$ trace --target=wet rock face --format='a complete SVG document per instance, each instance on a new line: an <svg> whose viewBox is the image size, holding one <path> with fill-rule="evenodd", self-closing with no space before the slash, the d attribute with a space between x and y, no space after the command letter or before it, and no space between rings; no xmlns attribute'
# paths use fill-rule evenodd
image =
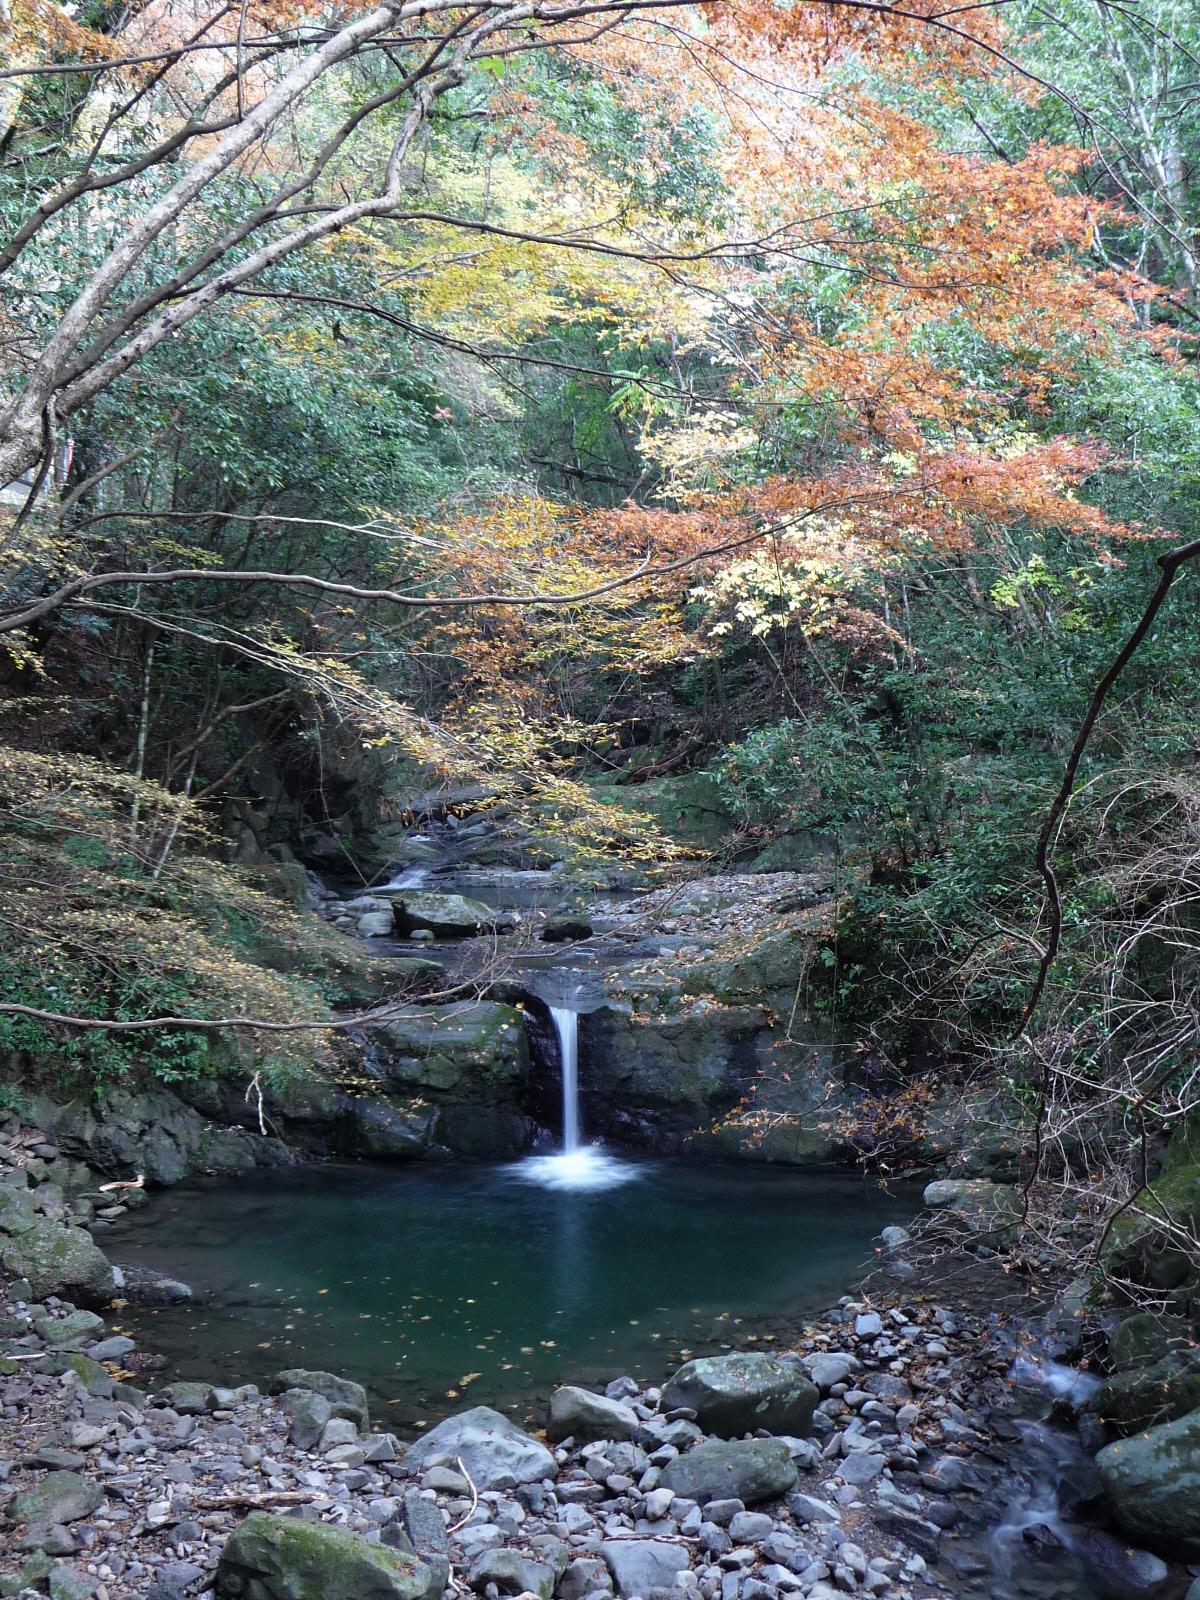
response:
<svg viewBox="0 0 1200 1600"><path fill-rule="evenodd" d="M363 1063L365 1078L375 1092L343 1105L343 1115L351 1121L350 1137L361 1150L389 1153L380 1147L410 1142L418 1149L439 1146L454 1153L475 1156L518 1153L528 1148L536 1130L526 1110L530 1076L530 1054L523 1016L512 1007L491 1001L469 1005L413 1010L401 1018L363 1030L368 1041Z"/></svg>
<svg viewBox="0 0 1200 1600"><path fill-rule="evenodd" d="M63 1151L80 1158L99 1171L122 1179L141 1174L153 1184L173 1185L201 1171L232 1175L263 1165L280 1165L288 1156L279 1140L230 1127L213 1127L207 1116L167 1090L154 1089L137 1094L118 1089L107 1095L103 1107L78 1103L59 1105L43 1097L34 1097L33 1108L36 1121Z"/></svg>

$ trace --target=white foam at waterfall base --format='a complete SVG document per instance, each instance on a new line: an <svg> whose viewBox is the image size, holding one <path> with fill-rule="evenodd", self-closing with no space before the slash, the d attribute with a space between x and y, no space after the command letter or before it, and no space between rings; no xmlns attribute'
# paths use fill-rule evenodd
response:
<svg viewBox="0 0 1200 1600"><path fill-rule="evenodd" d="M613 1156L595 1146L581 1146L572 1151L528 1158L509 1169L512 1176L520 1181L555 1190L602 1190L619 1186L642 1176L643 1168Z"/></svg>
<svg viewBox="0 0 1200 1600"><path fill-rule="evenodd" d="M608 1154L599 1147L581 1143L578 1079L578 1011L571 1005L553 1006L549 1008L558 1039L561 1067L563 1146L558 1154L529 1158L510 1170L521 1181L556 1190L602 1190L623 1184L641 1175L639 1168Z"/></svg>

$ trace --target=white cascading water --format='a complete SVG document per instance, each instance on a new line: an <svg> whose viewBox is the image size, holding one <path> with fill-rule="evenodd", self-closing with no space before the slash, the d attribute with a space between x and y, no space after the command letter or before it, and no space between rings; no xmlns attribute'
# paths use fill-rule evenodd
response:
<svg viewBox="0 0 1200 1600"><path fill-rule="evenodd" d="M524 1181L555 1189L599 1190L620 1185L639 1175L639 1168L605 1153L600 1147L581 1143L578 1071L578 1011L574 995L569 1003L548 1006L559 1046L562 1098L562 1148L557 1154L529 1158L511 1170Z"/></svg>
<svg viewBox="0 0 1200 1600"><path fill-rule="evenodd" d="M578 1012L568 1007L549 1006L550 1013L558 1039L561 1065L562 1101L563 1155L570 1155L578 1150L580 1145L580 1128L578 1082Z"/></svg>

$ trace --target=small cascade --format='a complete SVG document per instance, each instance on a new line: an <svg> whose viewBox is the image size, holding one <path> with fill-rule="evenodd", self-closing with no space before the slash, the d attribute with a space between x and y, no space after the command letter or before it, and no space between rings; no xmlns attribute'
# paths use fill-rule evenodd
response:
<svg viewBox="0 0 1200 1600"><path fill-rule="evenodd" d="M401 890L418 888L425 883L429 875L429 867L418 865L409 867L401 872L393 879L371 892L380 893L386 893Z"/></svg>
<svg viewBox="0 0 1200 1600"><path fill-rule="evenodd" d="M578 1038L579 994L573 993L561 1002L548 1006L559 1046L562 1100L562 1147L555 1155L528 1158L510 1170L523 1181L554 1189L598 1190L618 1186L640 1175L642 1169L609 1155L598 1146L582 1144L578 1071Z"/></svg>

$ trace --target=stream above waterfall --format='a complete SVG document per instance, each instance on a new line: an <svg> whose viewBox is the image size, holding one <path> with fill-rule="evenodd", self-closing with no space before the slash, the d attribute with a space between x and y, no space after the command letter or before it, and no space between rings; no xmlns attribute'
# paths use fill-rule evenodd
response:
<svg viewBox="0 0 1200 1600"><path fill-rule="evenodd" d="M305 1167L174 1189L121 1222L105 1238L115 1260L165 1271L194 1286L197 1303L136 1314L144 1345L168 1355L188 1377L261 1381L283 1366L304 1366L351 1373L388 1406L388 1426L411 1426L474 1402L500 1405L515 1415L534 1416L554 1382L602 1383L627 1372L654 1383L685 1358L734 1346L770 1349L856 1283L881 1228L910 1216L915 1197L887 1195L861 1181L789 1171L629 1162L637 1178L620 1189L562 1192L514 1181L511 1165Z"/></svg>

